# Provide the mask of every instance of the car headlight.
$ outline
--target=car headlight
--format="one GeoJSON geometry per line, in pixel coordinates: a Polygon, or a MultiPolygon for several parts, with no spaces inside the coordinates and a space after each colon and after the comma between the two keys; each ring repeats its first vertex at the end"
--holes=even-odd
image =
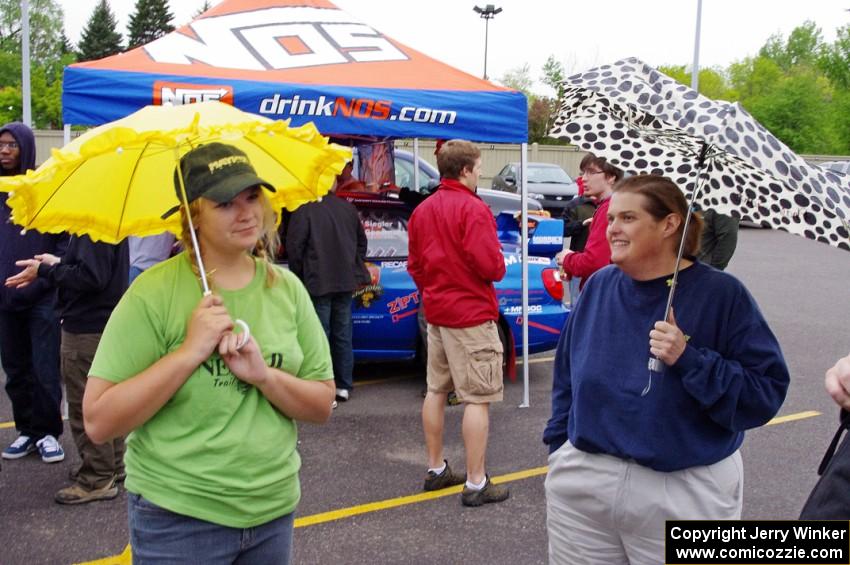
{"type": "Polygon", "coordinates": [[[528,197],[537,200],[544,200],[545,198],[543,194],[537,193],[528,193],[528,197]]]}

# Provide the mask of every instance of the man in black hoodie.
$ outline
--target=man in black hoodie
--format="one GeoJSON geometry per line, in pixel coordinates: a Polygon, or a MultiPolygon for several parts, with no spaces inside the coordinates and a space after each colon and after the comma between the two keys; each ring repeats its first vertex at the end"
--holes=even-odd
{"type": "MultiPolygon", "coordinates": [[[[56,294],[50,283],[44,279],[22,289],[0,287],[0,359],[6,375],[5,389],[11,401],[18,438],[2,452],[3,459],[18,459],[38,450],[43,461],[50,463],[63,461],[64,453],[58,439],[63,430],[61,414],[61,385],[59,356],[60,340],[60,325],[55,313],[56,294]]],[[[6,204],[7,194],[3,192],[0,196],[0,280],[4,280],[18,270],[14,262],[43,253],[60,254],[60,236],[44,234],[31,230],[24,233],[10,221],[10,210],[6,204]]],[[[35,167],[35,142],[33,132],[23,123],[11,123],[0,128],[0,175],[7,176],[22,174],[35,167]]]]}
{"type": "Polygon", "coordinates": [[[117,245],[94,242],[87,236],[71,236],[64,257],[44,253],[15,263],[24,270],[6,280],[6,287],[21,288],[44,281],[58,288],[58,309],[61,322],[61,365],[67,393],[70,428],[82,462],[80,468],[74,472],[74,484],[56,492],[55,501],[61,504],[78,504],[114,498],[118,495],[117,483],[124,479],[124,439],[120,438],[96,446],[85,433],[82,410],[82,402],[89,369],[108,318],[128,286],[129,258],[127,239],[117,245]]]}
{"type": "Polygon", "coordinates": [[[357,287],[369,283],[371,278],[364,261],[367,250],[367,238],[355,206],[332,192],[317,202],[310,202],[299,207],[289,218],[285,244],[290,269],[305,285],[330,343],[337,401],[347,401],[353,388],[352,293],[357,287]]]}

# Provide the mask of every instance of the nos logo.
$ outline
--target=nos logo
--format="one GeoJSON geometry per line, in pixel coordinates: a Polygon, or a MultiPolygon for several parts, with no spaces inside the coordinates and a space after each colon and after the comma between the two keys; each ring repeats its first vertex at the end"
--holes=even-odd
{"type": "Polygon", "coordinates": [[[274,69],[285,69],[354,62],[406,60],[407,56],[375,30],[337,9],[302,7],[277,7],[227,15],[208,17],[195,22],[189,27],[194,37],[178,32],[171,33],[145,46],[145,50],[155,62],[188,65],[200,63],[218,67],[260,71],[274,69]]]}

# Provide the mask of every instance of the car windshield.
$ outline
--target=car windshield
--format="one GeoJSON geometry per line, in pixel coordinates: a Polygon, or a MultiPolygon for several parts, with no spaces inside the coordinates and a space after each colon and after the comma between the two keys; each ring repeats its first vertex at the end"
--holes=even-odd
{"type": "Polygon", "coordinates": [[[406,257],[408,253],[408,237],[407,226],[408,220],[406,211],[398,209],[370,208],[358,209],[368,242],[367,258],[374,259],[406,257]]]}
{"type": "Polygon", "coordinates": [[[566,172],[559,167],[537,167],[529,166],[529,177],[527,181],[537,183],[559,183],[568,184],[572,182],[572,180],[566,172]]]}

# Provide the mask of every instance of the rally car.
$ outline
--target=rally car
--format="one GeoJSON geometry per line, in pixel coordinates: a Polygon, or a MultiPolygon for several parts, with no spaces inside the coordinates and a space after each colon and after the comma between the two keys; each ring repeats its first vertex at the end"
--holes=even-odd
{"type": "MultiPolygon", "coordinates": [[[[422,356],[426,340],[419,321],[420,294],[407,270],[408,239],[407,226],[412,209],[401,201],[380,194],[362,193],[340,193],[357,207],[368,238],[367,266],[371,275],[371,283],[355,291],[353,309],[353,344],[356,361],[405,360],[422,356]]],[[[529,218],[529,354],[549,350],[555,347],[569,312],[562,302],[563,289],[553,257],[563,246],[563,220],[540,217],[529,218]]],[[[507,269],[505,278],[495,285],[500,310],[499,329],[505,351],[505,367],[511,370],[515,356],[522,353],[521,245],[517,213],[505,210],[497,215],[497,228],[507,269]]]]}

